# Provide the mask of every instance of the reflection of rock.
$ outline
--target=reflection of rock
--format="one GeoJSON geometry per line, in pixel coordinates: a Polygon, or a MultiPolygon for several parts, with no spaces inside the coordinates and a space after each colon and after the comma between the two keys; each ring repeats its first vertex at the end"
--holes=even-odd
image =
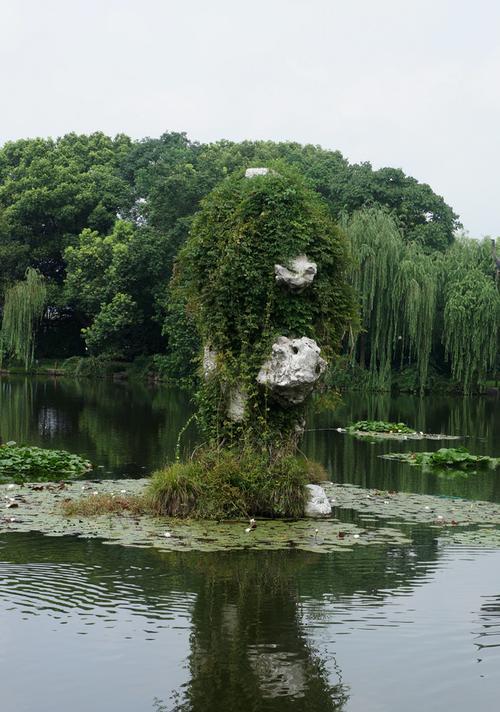
{"type": "Polygon", "coordinates": [[[258,176],[263,176],[268,174],[271,172],[269,168],[265,167],[256,167],[254,168],[250,168],[246,169],[245,173],[245,177],[248,178],[252,178],[258,176]]]}
{"type": "Polygon", "coordinates": [[[247,400],[247,395],[238,386],[231,389],[229,396],[229,400],[227,410],[227,417],[233,422],[241,422],[244,417],[245,408],[247,400]]]}
{"type": "Polygon", "coordinates": [[[308,484],[306,487],[308,494],[308,500],[305,507],[305,515],[309,517],[318,517],[327,516],[331,514],[332,509],[324,489],[318,485],[308,484]]]}
{"type": "Polygon", "coordinates": [[[291,291],[300,292],[312,283],[317,272],[317,267],[316,263],[309,261],[306,255],[300,255],[292,260],[288,268],[275,263],[275,278],[277,283],[286,285],[291,291]]]}
{"type": "Polygon", "coordinates": [[[217,366],[216,361],[217,356],[217,352],[209,347],[208,345],[205,345],[203,353],[203,359],[202,361],[203,373],[206,381],[215,374],[217,366]]]}
{"type": "Polygon", "coordinates": [[[326,367],[326,361],[320,357],[320,349],[314,340],[304,337],[297,339],[291,339],[282,336],[272,345],[272,357],[262,365],[257,377],[258,383],[269,388],[275,398],[284,405],[294,405],[302,403],[312,391],[316,382],[326,367]]]}
{"type": "Polygon", "coordinates": [[[264,698],[288,697],[301,698],[305,696],[306,688],[306,674],[304,662],[299,656],[290,652],[269,651],[270,646],[254,645],[249,648],[249,659],[250,665],[258,680],[260,690],[264,698]]]}

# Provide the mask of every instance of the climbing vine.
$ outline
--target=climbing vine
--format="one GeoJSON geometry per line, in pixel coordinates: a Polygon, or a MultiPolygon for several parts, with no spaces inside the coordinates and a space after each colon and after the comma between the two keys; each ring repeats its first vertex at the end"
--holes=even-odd
{"type": "Polygon", "coordinates": [[[200,420],[209,437],[219,442],[258,442],[269,448],[281,447],[292,441],[295,428],[302,418],[302,408],[298,406],[287,408],[271,407],[267,393],[257,385],[256,377],[262,364],[271,355],[271,346],[278,336],[313,338],[321,348],[322,356],[329,359],[336,353],[354,312],[353,292],[348,284],[348,251],[344,235],[334,223],[320,197],[303,180],[281,165],[266,175],[247,179],[240,173],[225,180],[203,202],[186,244],[179,254],[171,287],[184,295],[190,317],[194,321],[203,346],[211,352],[215,361],[214,372],[204,382],[199,391],[200,420]],[[274,264],[286,265],[301,253],[317,264],[318,271],[313,283],[299,296],[276,283],[274,264]],[[230,423],[227,416],[228,402],[237,391],[245,395],[245,414],[242,424],[230,423]]]}

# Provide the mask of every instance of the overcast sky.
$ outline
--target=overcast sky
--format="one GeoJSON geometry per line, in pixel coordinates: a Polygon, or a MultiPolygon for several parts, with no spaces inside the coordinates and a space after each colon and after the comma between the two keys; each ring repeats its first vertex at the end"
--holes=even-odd
{"type": "Polygon", "coordinates": [[[464,226],[474,236],[500,233],[500,0],[154,0],[0,0],[0,73],[2,100],[0,108],[0,143],[18,138],[100,130],[112,135],[122,131],[134,137],[157,136],[167,130],[185,131],[193,140],[210,141],[222,138],[292,140],[340,150],[351,162],[370,161],[374,167],[395,166],[433,187],[461,216],[464,226]]]}

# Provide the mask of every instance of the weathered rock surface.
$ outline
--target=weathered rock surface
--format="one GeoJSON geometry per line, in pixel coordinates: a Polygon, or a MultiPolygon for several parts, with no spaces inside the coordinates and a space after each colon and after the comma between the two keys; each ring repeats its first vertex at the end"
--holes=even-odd
{"type": "Polygon", "coordinates": [[[205,380],[209,380],[215,373],[217,368],[216,357],[217,359],[217,352],[209,347],[208,345],[205,345],[203,354],[202,367],[205,380]]]}
{"type": "Polygon", "coordinates": [[[294,405],[302,403],[312,391],[316,382],[326,367],[326,361],[320,357],[320,349],[314,340],[307,337],[292,339],[283,336],[278,338],[272,347],[272,354],[270,359],[264,363],[259,372],[257,378],[259,384],[269,388],[275,398],[284,405],[294,405]]]}
{"type": "Polygon", "coordinates": [[[285,285],[293,292],[301,292],[312,283],[317,273],[317,265],[309,260],[306,255],[300,255],[292,260],[288,268],[279,264],[275,264],[275,278],[277,283],[285,285]]]}
{"type": "Polygon", "coordinates": [[[265,167],[253,167],[255,168],[250,168],[246,169],[245,173],[245,177],[248,178],[252,178],[258,176],[263,176],[268,174],[271,172],[269,168],[265,167]]]}
{"type": "Polygon", "coordinates": [[[324,489],[320,485],[308,484],[306,487],[308,494],[308,500],[305,507],[305,515],[308,517],[322,517],[331,515],[332,509],[329,501],[324,489]]]}
{"type": "Polygon", "coordinates": [[[236,387],[230,390],[227,412],[228,418],[235,423],[243,421],[245,410],[247,399],[247,394],[238,387],[236,387]]]}

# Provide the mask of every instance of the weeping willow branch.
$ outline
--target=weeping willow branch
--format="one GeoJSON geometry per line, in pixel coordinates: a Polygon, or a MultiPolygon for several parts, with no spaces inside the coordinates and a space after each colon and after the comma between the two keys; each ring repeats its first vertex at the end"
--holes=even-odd
{"type": "Polygon", "coordinates": [[[369,350],[369,368],[372,387],[387,388],[390,384],[391,370],[395,361],[399,357],[401,367],[406,359],[416,361],[419,375],[420,390],[424,389],[427,377],[436,309],[438,274],[437,263],[434,258],[422,252],[418,245],[405,243],[394,219],[390,214],[379,208],[370,208],[355,213],[345,225],[351,244],[354,261],[352,275],[353,285],[360,296],[363,332],[358,338],[357,356],[364,367],[364,356],[360,344],[364,339],[365,348],[369,350]]]}
{"type": "Polygon", "coordinates": [[[410,361],[415,358],[418,368],[420,391],[424,391],[433,341],[433,331],[436,313],[438,274],[438,261],[426,254],[415,244],[405,245],[404,256],[397,269],[392,300],[394,313],[395,332],[400,343],[400,360],[402,366],[406,358],[410,361]]]}
{"type": "Polygon", "coordinates": [[[395,332],[394,315],[392,305],[392,287],[394,283],[403,248],[402,238],[394,221],[388,213],[380,209],[371,208],[356,212],[344,225],[350,240],[353,259],[352,278],[353,287],[360,298],[362,333],[357,337],[358,345],[367,336],[369,342],[370,358],[369,370],[373,387],[387,387],[390,382],[391,364],[394,345],[395,332]]]}
{"type": "Polygon", "coordinates": [[[462,383],[465,392],[471,391],[476,385],[484,383],[488,374],[495,366],[499,345],[500,297],[491,265],[487,241],[480,242],[461,237],[449,251],[443,272],[444,292],[444,328],[443,341],[447,357],[450,362],[452,377],[462,383]]]}
{"type": "Polygon", "coordinates": [[[36,329],[43,316],[46,302],[46,288],[43,277],[35,269],[27,268],[25,280],[18,282],[6,291],[0,339],[0,360],[4,354],[12,355],[22,361],[27,369],[33,363],[35,342],[35,335],[36,329]]]}

